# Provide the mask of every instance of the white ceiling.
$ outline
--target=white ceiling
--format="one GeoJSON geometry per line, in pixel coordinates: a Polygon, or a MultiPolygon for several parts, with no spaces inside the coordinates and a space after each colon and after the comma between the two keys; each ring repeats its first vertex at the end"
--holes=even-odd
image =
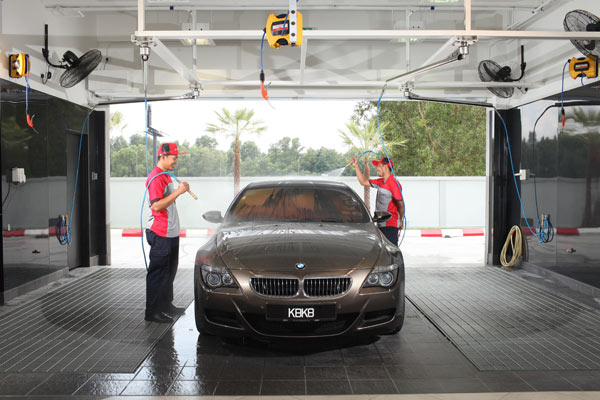
{"type": "MultiPolygon", "coordinates": [[[[460,47],[457,43],[467,41],[468,54],[464,59],[403,80],[392,81],[386,86],[385,99],[403,98],[407,91],[421,96],[493,102],[500,107],[512,107],[560,92],[562,68],[568,58],[581,55],[568,40],[561,26],[565,13],[579,7],[600,16],[600,2],[588,0],[516,0],[512,1],[474,0],[470,1],[434,0],[367,1],[299,0],[297,5],[304,18],[304,42],[301,47],[264,48],[264,69],[271,98],[332,98],[377,99],[388,79],[446,58],[460,47]],[[492,59],[513,69],[513,76],[519,76],[520,45],[525,45],[526,73],[511,99],[497,99],[478,78],[477,69],[480,60],[492,59]],[[470,4],[471,19],[465,20],[465,3],[470,4]]],[[[34,88],[83,102],[113,102],[144,98],[144,76],[138,43],[148,43],[150,48],[146,86],[148,98],[187,96],[195,84],[200,98],[259,98],[260,47],[263,27],[270,12],[285,13],[290,0],[146,0],[143,27],[139,20],[137,0],[3,0],[0,4],[2,13],[0,47],[3,52],[23,51],[32,55],[32,84],[34,88]],[[98,48],[106,58],[84,83],[66,91],[58,85],[59,69],[51,81],[44,85],[37,76],[47,70],[41,54],[44,22],[49,24],[51,60],[57,62],[65,50],[72,49],[79,54],[90,48],[98,48]],[[193,46],[184,45],[179,38],[194,19],[204,31],[194,36],[214,39],[214,46],[196,46],[196,62],[193,61],[193,46]]],[[[582,84],[566,76],[565,89],[571,89],[582,84]]]]}

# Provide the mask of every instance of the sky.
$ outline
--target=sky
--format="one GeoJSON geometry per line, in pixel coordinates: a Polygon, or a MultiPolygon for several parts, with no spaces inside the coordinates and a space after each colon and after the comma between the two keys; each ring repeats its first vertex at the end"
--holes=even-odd
{"type": "MultiPolygon", "coordinates": [[[[149,103],[152,109],[152,122],[151,126],[168,135],[164,138],[159,138],[160,142],[180,140],[193,143],[196,138],[207,135],[217,139],[218,149],[225,150],[229,148],[232,139],[221,136],[217,136],[205,131],[207,123],[218,123],[215,111],[221,111],[223,107],[231,111],[246,108],[255,110],[254,118],[263,122],[267,129],[259,135],[244,135],[241,142],[254,141],[263,152],[267,151],[270,145],[286,136],[299,138],[303,147],[316,149],[324,147],[343,152],[350,148],[340,138],[338,130],[344,130],[351,117],[357,101],[335,100],[274,100],[269,103],[263,100],[228,101],[176,100],[149,103]]],[[[127,138],[136,133],[144,133],[145,121],[144,102],[132,104],[114,105],[110,106],[110,112],[120,111],[124,116],[124,122],[128,125],[121,131],[116,130],[111,132],[111,136],[121,135],[127,138]]]]}

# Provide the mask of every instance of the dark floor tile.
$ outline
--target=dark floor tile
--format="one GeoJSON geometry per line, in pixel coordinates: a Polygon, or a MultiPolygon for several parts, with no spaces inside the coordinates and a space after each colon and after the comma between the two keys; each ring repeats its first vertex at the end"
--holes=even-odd
{"type": "Polygon", "coordinates": [[[113,380],[109,381],[101,380],[97,380],[92,377],[81,387],[73,394],[78,395],[88,395],[111,396],[119,395],[123,390],[128,385],[130,381],[119,381],[113,380]]]}
{"type": "Polygon", "coordinates": [[[251,381],[258,380],[259,382],[262,378],[263,372],[263,367],[250,367],[244,366],[240,367],[234,366],[225,366],[222,370],[218,380],[225,381],[225,380],[238,381],[243,381],[241,380],[251,381]]]}
{"type": "Polygon", "coordinates": [[[98,380],[120,380],[122,381],[133,380],[137,373],[97,373],[93,374],[92,378],[98,380]]]}
{"type": "Polygon", "coordinates": [[[350,383],[352,388],[353,394],[398,394],[397,390],[394,384],[391,379],[371,379],[369,380],[351,380],[350,383]]]}
{"type": "Polygon", "coordinates": [[[552,371],[520,371],[515,373],[537,391],[568,391],[579,390],[579,388],[560,376],[560,374],[552,371]]]}
{"type": "Polygon", "coordinates": [[[180,373],[176,378],[178,380],[219,380],[221,375],[222,367],[213,368],[209,366],[197,366],[193,367],[183,367],[180,373]]]}
{"type": "Polygon", "coordinates": [[[131,381],[127,386],[121,393],[121,395],[132,396],[159,396],[166,395],[172,382],[158,381],[145,381],[131,381]]]}
{"type": "Polygon", "coordinates": [[[484,384],[490,391],[495,392],[525,392],[534,391],[534,388],[530,386],[530,385],[523,381],[505,382],[500,381],[496,382],[489,382],[485,381],[484,384]]]}
{"type": "Polygon", "coordinates": [[[254,396],[259,395],[260,391],[261,381],[219,381],[215,390],[214,395],[219,396],[254,396]]]}
{"type": "Polygon", "coordinates": [[[477,376],[491,391],[496,392],[521,392],[533,391],[534,389],[522,379],[513,372],[507,371],[498,371],[496,372],[479,372],[477,376]]]}
{"type": "Polygon", "coordinates": [[[425,379],[432,378],[430,373],[424,366],[418,365],[389,365],[385,367],[388,371],[392,379],[425,379]]]}
{"type": "Polygon", "coordinates": [[[218,383],[210,381],[188,380],[177,380],[173,382],[171,387],[167,393],[169,395],[176,395],[199,396],[206,396],[213,395],[218,383]]]}
{"type": "Polygon", "coordinates": [[[265,357],[265,366],[274,365],[298,366],[305,366],[304,355],[297,356],[299,355],[274,355],[272,356],[265,357]]]}
{"type": "Polygon", "coordinates": [[[453,379],[440,379],[439,381],[445,393],[472,393],[489,392],[490,390],[482,381],[477,378],[455,378],[453,379]]]}
{"type": "Polygon", "coordinates": [[[146,366],[141,368],[136,375],[133,380],[136,381],[157,381],[172,382],[180,373],[183,367],[172,368],[168,367],[163,368],[157,367],[150,367],[146,366]]]}
{"type": "Polygon", "coordinates": [[[340,366],[344,365],[344,360],[339,350],[335,351],[329,351],[324,353],[310,354],[304,356],[304,360],[305,366],[340,366]]]}
{"type": "Polygon", "coordinates": [[[441,383],[436,379],[395,379],[394,382],[399,394],[412,394],[435,393],[444,393],[441,383]]]}
{"type": "Polygon", "coordinates": [[[305,381],[305,375],[304,366],[275,365],[271,365],[264,368],[263,376],[263,380],[268,380],[272,381],[281,380],[289,381],[300,380],[305,381]]]}
{"type": "Polygon", "coordinates": [[[341,380],[337,381],[306,381],[306,395],[341,395],[352,394],[352,390],[349,381],[344,381],[341,380]]]}
{"type": "Polygon", "coordinates": [[[472,378],[479,372],[474,366],[463,364],[465,365],[423,365],[425,369],[431,378],[436,379],[468,378],[472,378]]]}
{"type": "Polygon", "coordinates": [[[387,370],[384,366],[381,365],[377,366],[347,366],[346,369],[349,381],[355,380],[362,379],[360,380],[379,379],[389,379],[390,377],[387,370]]]}
{"type": "Polygon", "coordinates": [[[77,391],[81,387],[91,378],[91,375],[85,374],[53,374],[52,376],[42,383],[36,386],[33,390],[28,393],[28,395],[70,395],[77,391]]]}
{"type": "Polygon", "coordinates": [[[344,357],[344,364],[348,366],[374,366],[379,365],[383,366],[384,364],[382,357],[378,355],[373,355],[366,357],[344,357]]]}
{"type": "Polygon", "coordinates": [[[348,379],[345,367],[312,367],[306,366],[305,371],[306,381],[310,381],[335,380],[346,380],[348,379]]]}
{"type": "Polygon", "coordinates": [[[5,377],[0,386],[0,395],[24,395],[51,377],[52,374],[36,373],[27,373],[23,374],[10,374],[9,376],[5,377]]]}
{"type": "Polygon", "coordinates": [[[578,371],[575,373],[568,371],[571,373],[560,373],[564,378],[571,383],[581,390],[590,391],[600,391],[600,371],[578,371]]]}
{"type": "Polygon", "coordinates": [[[270,396],[274,395],[279,396],[293,396],[306,395],[306,381],[285,381],[281,380],[275,381],[263,380],[260,395],[263,396],[270,396]]]}

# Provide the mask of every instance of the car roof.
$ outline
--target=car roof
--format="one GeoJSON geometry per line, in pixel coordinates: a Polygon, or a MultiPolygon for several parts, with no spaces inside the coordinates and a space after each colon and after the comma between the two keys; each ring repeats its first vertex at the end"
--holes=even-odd
{"type": "Polygon", "coordinates": [[[277,180],[269,181],[253,182],[247,185],[246,189],[266,188],[275,187],[311,187],[326,188],[349,189],[349,186],[342,182],[322,180],[308,180],[289,179],[287,180],[277,180]]]}

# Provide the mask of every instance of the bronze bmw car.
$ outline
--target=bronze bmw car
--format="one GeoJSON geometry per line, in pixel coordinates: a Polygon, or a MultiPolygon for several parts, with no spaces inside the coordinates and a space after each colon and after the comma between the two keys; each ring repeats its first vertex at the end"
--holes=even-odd
{"type": "Polygon", "coordinates": [[[214,235],[197,252],[195,264],[195,319],[198,332],[226,336],[289,337],[321,337],[361,333],[370,334],[394,334],[402,328],[404,317],[404,262],[399,248],[389,242],[373,223],[388,219],[389,212],[378,213],[371,219],[364,204],[352,189],[342,183],[322,181],[279,181],[250,184],[236,196],[223,218],[218,210],[203,214],[206,220],[221,224],[214,235]]]}

